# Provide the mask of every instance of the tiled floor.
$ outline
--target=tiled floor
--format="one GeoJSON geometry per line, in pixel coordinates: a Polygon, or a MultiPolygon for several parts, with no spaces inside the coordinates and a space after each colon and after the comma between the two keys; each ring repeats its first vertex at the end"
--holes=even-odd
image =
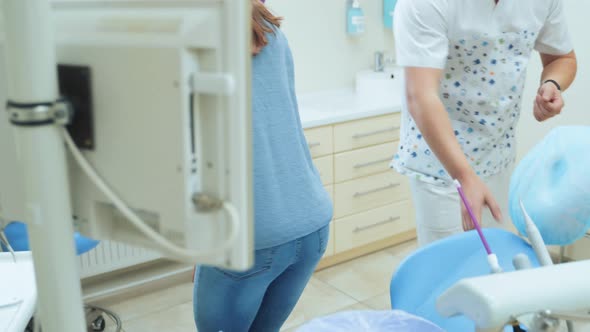
{"type": "MultiPolygon", "coordinates": [[[[281,332],[295,332],[298,327],[315,318],[338,312],[350,310],[385,310],[390,308],[388,290],[390,281],[394,271],[403,258],[416,249],[416,242],[412,241],[407,243],[388,249],[336,266],[318,272],[312,278],[295,309],[283,328],[281,332]]],[[[197,332],[193,321],[192,298],[192,283],[185,283],[165,290],[144,295],[111,305],[106,306],[117,313],[123,321],[124,332],[197,332]]],[[[590,325],[576,327],[576,332],[590,332],[590,325]]],[[[108,328],[107,332],[113,332],[114,328],[108,328]]]]}
{"type": "MultiPolygon", "coordinates": [[[[318,272],[312,278],[292,314],[281,331],[293,332],[300,326],[311,319],[337,312],[351,310],[389,309],[389,283],[396,267],[406,255],[416,248],[414,241],[388,249],[336,266],[318,272]]],[[[118,314],[123,322],[123,328],[125,332],[197,332],[194,324],[192,306],[192,283],[186,283],[161,291],[144,295],[118,303],[105,306],[118,314]]],[[[112,327],[106,331],[115,331],[112,327]]]]}

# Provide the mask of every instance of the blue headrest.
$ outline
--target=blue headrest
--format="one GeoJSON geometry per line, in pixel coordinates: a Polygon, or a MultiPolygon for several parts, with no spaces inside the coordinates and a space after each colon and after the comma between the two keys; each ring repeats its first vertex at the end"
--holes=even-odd
{"type": "MultiPolygon", "coordinates": [[[[14,251],[29,251],[30,249],[27,228],[26,224],[19,222],[11,222],[5,227],[4,231],[9,242],[14,251]]],[[[76,243],[77,256],[91,250],[96,247],[99,243],[99,241],[93,240],[82,236],[78,233],[74,234],[75,245],[76,243]]],[[[3,247],[4,251],[7,249],[3,247]]]]}
{"type": "Polygon", "coordinates": [[[512,176],[510,188],[510,213],[513,223],[522,234],[526,234],[524,219],[519,203],[520,198],[529,215],[538,228],[547,245],[568,245],[583,237],[590,227],[590,126],[566,126],[555,128],[524,157],[515,170],[512,176]]]}

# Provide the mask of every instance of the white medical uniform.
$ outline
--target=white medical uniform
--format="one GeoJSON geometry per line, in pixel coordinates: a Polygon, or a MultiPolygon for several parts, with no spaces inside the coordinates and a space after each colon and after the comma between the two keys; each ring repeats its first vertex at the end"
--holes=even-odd
{"type": "MultiPolygon", "coordinates": [[[[395,29],[397,60],[399,66],[437,68],[443,70],[440,88],[441,99],[449,115],[455,135],[473,169],[492,189],[506,219],[510,170],[514,163],[516,154],[515,129],[519,118],[528,61],[533,50],[552,55],[565,55],[573,50],[564,17],[562,0],[502,0],[496,5],[494,0],[400,0],[395,10],[395,29]]],[[[417,217],[418,238],[421,245],[452,234],[462,231],[459,200],[455,190],[451,186],[451,179],[443,166],[430,149],[408,111],[405,101],[402,106],[402,124],[399,148],[391,164],[397,171],[410,177],[417,217]]]]}

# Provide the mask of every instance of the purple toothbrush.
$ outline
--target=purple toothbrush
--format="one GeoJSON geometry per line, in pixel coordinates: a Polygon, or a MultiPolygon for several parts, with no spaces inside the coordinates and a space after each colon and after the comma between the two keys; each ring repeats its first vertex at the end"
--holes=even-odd
{"type": "Polygon", "coordinates": [[[461,185],[459,181],[455,179],[454,183],[463,202],[477,231],[482,242],[484,246],[488,256],[488,263],[493,273],[500,273],[503,271],[499,265],[498,259],[496,255],[492,251],[482,231],[481,227],[476,218],[466,198],[461,185]]]}

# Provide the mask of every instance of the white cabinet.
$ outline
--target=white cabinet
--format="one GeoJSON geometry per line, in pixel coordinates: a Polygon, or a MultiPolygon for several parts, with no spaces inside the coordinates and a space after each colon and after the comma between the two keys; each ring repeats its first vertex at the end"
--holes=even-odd
{"type": "Polygon", "coordinates": [[[399,114],[395,114],[365,119],[334,125],[334,151],[339,152],[348,151],[373,145],[394,140],[399,138],[400,120],[399,114]]]}
{"type": "Polygon", "coordinates": [[[336,183],[350,180],[357,178],[382,172],[388,167],[398,146],[397,142],[386,143],[361,149],[340,153],[335,156],[335,168],[334,175],[336,183]]]}
{"type": "Polygon", "coordinates": [[[331,155],[333,152],[333,130],[331,126],[325,126],[306,130],[305,134],[310,151],[313,158],[321,156],[331,155]]]}
{"type": "Polygon", "coordinates": [[[388,167],[398,147],[400,118],[399,114],[384,115],[308,129],[305,132],[312,156],[325,186],[332,196],[334,205],[334,219],[331,226],[331,237],[324,261],[330,261],[329,265],[374,251],[415,237],[414,211],[410,198],[409,184],[406,178],[388,167]]]}
{"type": "Polygon", "coordinates": [[[314,163],[320,175],[323,185],[329,185],[334,183],[334,164],[332,155],[328,155],[323,157],[315,158],[314,163]]]}
{"type": "Polygon", "coordinates": [[[402,176],[389,169],[385,169],[387,171],[370,176],[336,184],[335,187],[335,198],[334,202],[335,206],[334,218],[339,218],[372,209],[397,201],[403,200],[408,198],[409,189],[407,180],[402,176]]]}
{"type": "MultiPolygon", "coordinates": [[[[333,219],[330,225],[330,234],[329,239],[326,250],[324,254],[324,257],[329,257],[334,255],[335,251],[335,227],[333,219]]],[[[326,189],[332,198],[333,201],[334,191],[334,187],[332,186],[325,186],[326,189]]]]}
{"type": "Polygon", "coordinates": [[[414,228],[411,203],[406,200],[366,211],[361,213],[338,219],[336,223],[336,238],[338,239],[335,250],[337,252],[344,252],[403,232],[411,230],[414,228]]]}

